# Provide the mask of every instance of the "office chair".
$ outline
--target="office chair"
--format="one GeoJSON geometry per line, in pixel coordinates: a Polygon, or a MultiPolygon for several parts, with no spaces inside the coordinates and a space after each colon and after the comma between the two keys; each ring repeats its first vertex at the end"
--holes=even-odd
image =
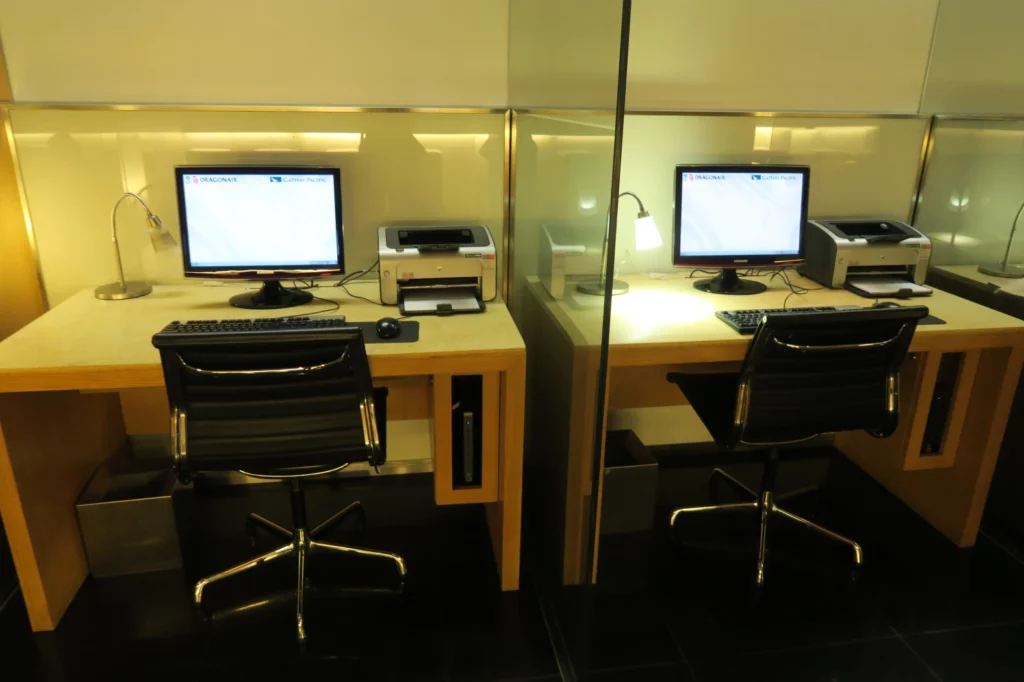
{"type": "Polygon", "coordinates": [[[173,334],[159,334],[153,339],[160,352],[170,406],[172,451],[178,476],[185,483],[199,472],[235,470],[252,477],[283,480],[290,489],[293,531],[255,513],[248,515],[247,530],[262,529],[286,541],[276,549],[196,582],[193,596],[198,607],[208,585],[286,556],[297,557],[297,636],[304,641],[303,599],[307,557],[319,553],[336,553],[389,559],[403,579],[407,571],[403,559],[395,554],[323,542],[322,537],[354,512],[366,519],[359,502],[354,502],[310,530],[307,524],[303,480],[336,472],[355,462],[367,462],[375,467],[385,461],[385,446],[378,434],[384,432],[385,389],[374,392],[361,331],[355,328],[284,334],[253,333],[223,334],[211,339],[176,339],[173,334]]]}
{"type": "Polygon", "coordinates": [[[782,446],[803,442],[826,433],[863,429],[880,439],[890,436],[897,428],[899,405],[899,372],[919,320],[929,313],[924,306],[783,315],[765,315],[759,323],[739,374],[701,374],[669,373],[666,378],[679,386],[720,447],[729,451],[739,446],[769,447],[759,493],[719,468],[712,472],[752,499],[746,502],[679,508],[671,513],[670,523],[673,527],[679,516],[707,512],[756,511],[761,515],[756,584],[764,584],[768,519],[775,514],[853,548],[855,565],[863,565],[863,551],[859,544],[775,504],[814,489],[805,489],[776,497],[774,487],[782,446]]]}

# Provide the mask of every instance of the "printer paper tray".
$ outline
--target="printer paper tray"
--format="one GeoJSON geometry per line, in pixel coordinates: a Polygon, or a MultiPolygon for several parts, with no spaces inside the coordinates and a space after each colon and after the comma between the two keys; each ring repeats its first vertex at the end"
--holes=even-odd
{"type": "Polygon", "coordinates": [[[923,296],[930,295],[933,291],[928,287],[896,277],[849,276],[846,283],[847,289],[859,295],[870,298],[923,296]]]}
{"type": "Polygon", "coordinates": [[[478,313],[484,311],[485,305],[476,292],[476,288],[456,288],[432,288],[408,290],[403,291],[400,297],[400,311],[402,315],[428,315],[432,314],[443,315],[462,313],[478,313]]]}

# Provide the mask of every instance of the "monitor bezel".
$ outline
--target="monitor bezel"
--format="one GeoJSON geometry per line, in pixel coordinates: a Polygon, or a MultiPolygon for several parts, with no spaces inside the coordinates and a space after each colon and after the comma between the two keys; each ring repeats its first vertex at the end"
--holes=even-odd
{"type": "Polygon", "coordinates": [[[203,165],[199,166],[175,166],[175,177],[184,273],[185,277],[261,280],[290,279],[339,275],[344,274],[344,230],[341,191],[341,168],[316,166],[203,165]],[[337,233],[337,265],[303,267],[295,264],[264,265],[245,267],[191,266],[188,234],[187,213],[185,209],[184,176],[196,174],[299,175],[314,174],[331,175],[335,197],[335,217],[337,233]]]}
{"type": "Polygon", "coordinates": [[[702,165],[676,165],[674,179],[673,238],[673,266],[681,267],[735,268],[740,269],[755,266],[781,266],[796,265],[804,262],[805,235],[807,230],[810,172],[810,166],[796,165],[726,164],[702,165]],[[681,234],[682,175],[696,172],[704,173],[723,172],[800,173],[803,181],[803,189],[799,246],[797,252],[785,254],[735,254],[731,256],[683,256],[679,255],[681,234]]]}

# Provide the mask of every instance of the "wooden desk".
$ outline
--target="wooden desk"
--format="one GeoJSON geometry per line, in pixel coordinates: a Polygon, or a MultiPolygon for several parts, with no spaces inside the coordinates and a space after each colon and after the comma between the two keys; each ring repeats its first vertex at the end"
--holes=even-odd
{"type": "MultiPolygon", "coordinates": [[[[0,344],[0,508],[34,631],[54,629],[88,572],[74,504],[98,465],[125,443],[125,419],[146,388],[150,395],[164,393],[158,353],[151,345],[151,336],[171,320],[267,317],[311,312],[329,307],[318,302],[282,312],[233,309],[227,299],[243,286],[157,285],[150,296],[126,301],[98,301],[89,290],[80,292],[0,344]]],[[[504,304],[491,302],[484,314],[420,318],[420,341],[408,344],[367,344],[374,382],[390,386],[397,418],[431,417],[435,499],[438,504],[485,503],[503,590],[518,590],[519,572],[526,347],[504,304]],[[451,376],[463,374],[482,374],[485,406],[482,483],[473,489],[451,487],[451,376]]],[[[320,288],[316,295],[342,304],[338,313],[353,321],[375,320],[398,311],[349,298],[340,288],[320,288]]],[[[376,283],[350,284],[353,293],[375,298],[376,283]]]]}
{"type": "MultiPolygon", "coordinates": [[[[583,583],[589,522],[589,498],[593,480],[594,414],[606,416],[610,407],[651,407],[686,404],[683,395],[665,380],[665,373],[685,367],[726,370],[737,369],[746,352],[751,337],[739,335],[713,315],[718,309],[781,308],[790,292],[779,279],[758,278],[770,285],[765,293],[749,296],[724,296],[698,292],[685,272],[655,279],[645,275],[619,276],[630,284],[630,293],[613,298],[608,355],[608,387],[604,406],[596,405],[603,300],[572,293],[562,300],[553,300],[538,281],[530,280],[523,329],[533,361],[536,339],[549,339],[545,361],[569,378],[571,395],[561,395],[567,406],[559,412],[559,400],[549,400],[542,409],[540,432],[550,437],[560,419],[570,424],[570,432],[563,440],[552,439],[558,455],[566,459],[564,502],[565,534],[561,540],[565,583],[583,583]]],[[[920,302],[948,324],[918,326],[903,375],[900,428],[891,438],[880,441],[858,432],[837,435],[836,446],[958,545],[973,546],[1024,356],[1024,322],[938,290],[920,302]],[[922,456],[921,443],[942,356],[949,353],[963,354],[942,446],[937,454],[922,456]]],[[[825,289],[789,298],[788,306],[865,305],[871,302],[842,290],[825,289]]],[[[536,392],[531,378],[531,407],[557,387],[542,386],[536,392]]],[[[795,275],[793,280],[810,288],[818,284],[795,275]]],[[[603,475],[603,444],[600,460],[597,476],[603,475]]]]}

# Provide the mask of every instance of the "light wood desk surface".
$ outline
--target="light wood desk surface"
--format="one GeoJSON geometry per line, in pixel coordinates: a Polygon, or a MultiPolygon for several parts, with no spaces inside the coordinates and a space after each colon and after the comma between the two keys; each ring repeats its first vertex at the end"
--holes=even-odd
{"type": "MultiPolygon", "coordinates": [[[[79,292],[0,343],[0,392],[49,390],[154,387],[163,385],[159,356],[150,339],[171,320],[265,318],[307,314],[331,307],[319,300],[300,307],[274,310],[251,310],[232,307],[227,299],[246,289],[245,285],[205,286],[201,284],[155,285],[152,295],[124,301],[102,301],[95,298],[91,289],[79,292]]],[[[504,303],[491,302],[484,313],[443,317],[419,316],[412,318],[420,323],[419,341],[412,343],[367,343],[367,349],[374,377],[419,375],[465,370],[465,360],[472,355],[483,371],[491,357],[497,369],[506,354],[526,353],[523,341],[504,303]]],[[[345,315],[349,321],[375,321],[385,316],[399,317],[398,307],[374,305],[348,296],[341,288],[326,286],[312,291],[316,296],[342,304],[339,309],[322,315],[345,315]]],[[[354,294],[377,300],[378,294],[376,282],[360,282],[347,285],[354,294]]]]}
{"type": "Polygon", "coordinates": [[[933,270],[941,270],[983,284],[991,285],[997,288],[999,292],[1024,297],[1024,279],[999,277],[984,274],[979,271],[977,265],[950,265],[933,267],[933,270]]]}
{"type": "MultiPolygon", "coordinates": [[[[340,303],[338,311],[320,300],[295,308],[261,311],[231,307],[229,297],[246,289],[245,284],[220,285],[157,285],[149,296],[125,301],[99,301],[90,288],[73,296],[0,343],[0,507],[33,630],[54,630],[89,570],[78,527],[75,502],[99,465],[124,445],[127,434],[120,391],[163,388],[160,359],[151,337],[173,320],[276,317],[317,313],[346,316],[352,322],[400,316],[397,307],[377,305],[348,296],[343,289],[326,285],[313,291],[319,297],[340,303]]],[[[372,378],[392,388],[391,402],[412,407],[430,419],[435,498],[438,504],[484,504],[502,589],[518,590],[519,582],[526,348],[505,304],[494,302],[482,314],[419,317],[419,340],[412,343],[367,343],[372,378]],[[454,486],[452,472],[452,375],[480,375],[483,381],[481,480],[478,486],[454,486]]],[[[353,294],[379,300],[375,281],[349,284],[353,294]]]]}
{"type": "MultiPolygon", "coordinates": [[[[750,278],[767,283],[768,291],[757,295],[735,296],[704,293],[695,289],[687,271],[658,278],[642,274],[618,276],[630,285],[630,292],[612,298],[609,361],[616,366],[643,365],[674,362],[740,361],[744,356],[751,337],[740,335],[715,316],[715,311],[757,308],[781,308],[789,295],[787,308],[846,305],[869,306],[874,302],[844,290],[823,289],[810,291],[805,295],[792,295],[780,277],[770,281],[769,276],[750,278]]],[[[1007,345],[1024,342],[1024,322],[937,289],[932,296],[900,301],[901,305],[925,305],[933,315],[946,321],[945,325],[919,325],[911,350],[916,352],[956,347],[960,350],[1000,344],[998,337],[1009,335],[1014,338],[1000,340],[1007,345]]],[[[557,301],[548,296],[539,281],[531,283],[536,295],[545,301],[551,313],[578,346],[596,346],[600,344],[603,299],[578,293],[567,286],[567,297],[557,301]]],[[[816,282],[792,273],[791,282],[810,288],[820,287],[816,282]]]]}
{"type": "MultiPolygon", "coordinates": [[[[563,557],[563,580],[568,583],[582,582],[588,533],[597,533],[594,554],[599,546],[599,531],[589,528],[588,501],[594,476],[600,478],[598,509],[603,488],[603,465],[593,470],[594,437],[593,414],[607,415],[609,409],[654,407],[686,403],[676,387],[665,381],[665,373],[686,367],[695,371],[734,371],[746,354],[752,336],[742,336],[714,315],[721,310],[783,307],[788,296],[788,307],[841,306],[869,306],[874,302],[843,290],[822,289],[813,281],[792,273],[790,281],[813,290],[794,296],[780,278],[757,277],[769,286],[766,292],[742,297],[697,292],[687,270],[656,279],[647,275],[618,276],[630,285],[629,293],[613,297],[604,408],[596,403],[599,386],[598,366],[604,298],[581,295],[567,285],[567,297],[555,301],[536,277],[530,281],[529,291],[538,312],[532,337],[557,339],[559,346],[553,367],[570,366],[560,376],[573,377],[565,411],[550,418],[552,422],[569,423],[571,432],[560,446],[566,457],[563,557]]],[[[1024,360],[1024,321],[937,289],[932,295],[899,302],[903,305],[924,305],[946,325],[918,325],[902,377],[900,429],[888,439],[878,440],[857,432],[837,436],[837,447],[959,546],[974,544],[1011,403],[1024,360]],[[938,453],[924,453],[922,443],[943,356],[954,352],[961,360],[946,427],[938,453]]],[[[538,401],[555,386],[530,396],[538,401]]]]}

